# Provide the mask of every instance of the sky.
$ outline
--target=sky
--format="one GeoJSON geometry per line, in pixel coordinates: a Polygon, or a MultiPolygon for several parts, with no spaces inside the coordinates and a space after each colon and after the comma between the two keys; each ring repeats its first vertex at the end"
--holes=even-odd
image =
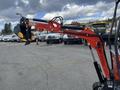
{"type": "MultiPolygon", "coordinates": [[[[28,17],[29,18],[39,18],[47,20],[49,20],[56,16],[62,16],[64,18],[64,22],[66,23],[70,23],[72,21],[79,21],[81,22],[94,20],[99,19],[107,19],[112,17],[113,13],[115,0],[0,0],[0,30],[4,27],[4,23],[9,22],[10,22],[14,25],[19,22],[20,16],[17,16],[16,13],[20,13],[24,16],[28,17]]],[[[120,8],[117,10],[119,11],[118,15],[120,15],[120,8]]]]}

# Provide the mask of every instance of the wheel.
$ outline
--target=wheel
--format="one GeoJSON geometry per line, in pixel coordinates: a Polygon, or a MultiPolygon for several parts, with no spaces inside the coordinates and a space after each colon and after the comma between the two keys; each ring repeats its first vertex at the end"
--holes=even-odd
{"type": "Polygon", "coordinates": [[[64,41],[64,45],[67,45],[68,44],[67,41],[64,41]]]}
{"type": "Polygon", "coordinates": [[[48,41],[45,42],[48,44],[50,44],[50,42],[48,41]]]}
{"type": "Polygon", "coordinates": [[[102,90],[102,87],[100,82],[95,82],[93,85],[93,90],[102,90]]]}

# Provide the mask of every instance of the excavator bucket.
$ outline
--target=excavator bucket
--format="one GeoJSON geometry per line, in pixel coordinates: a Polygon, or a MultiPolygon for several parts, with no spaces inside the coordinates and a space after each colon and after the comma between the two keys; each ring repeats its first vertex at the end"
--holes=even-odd
{"type": "Polygon", "coordinates": [[[27,40],[23,37],[25,37],[23,33],[20,31],[22,31],[20,27],[20,24],[17,24],[14,28],[14,32],[20,39],[20,40],[24,42],[25,41],[27,40]]]}
{"type": "MultiPolygon", "coordinates": [[[[24,26],[20,24],[17,24],[14,28],[14,33],[19,37],[22,42],[25,42],[26,41],[26,37],[25,39],[26,35],[26,31],[24,30],[26,30],[24,26]]],[[[36,37],[35,39],[35,35],[32,31],[31,34],[31,41],[35,41],[36,37]]]]}
{"type": "Polygon", "coordinates": [[[18,32],[18,36],[21,38],[24,38],[23,34],[21,33],[23,32],[18,32]]]}

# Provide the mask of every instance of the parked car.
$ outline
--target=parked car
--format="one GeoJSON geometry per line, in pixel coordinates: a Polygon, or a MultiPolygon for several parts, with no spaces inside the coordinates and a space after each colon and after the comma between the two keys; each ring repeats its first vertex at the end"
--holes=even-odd
{"type": "Polygon", "coordinates": [[[3,36],[2,41],[7,42],[12,42],[16,41],[19,42],[20,40],[20,38],[15,34],[11,34],[13,35],[7,35],[3,36]]]}
{"type": "Polygon", "coordinates": [[[20,38],[15,34],[13,34],[11,40],[9,41],[16,42],[20,42],[20,38]]]}
{"type": "Polygon", "coordinates": [[[2,41],[6,42],[10,41],[11,37],[11,35],[4,35],[2,39],[2,41]]]}
{"type": "Polygon", "coordinates": [[[82,44],[82,39],[77,36],[65,34],[63,37],[63,41],[65,45],[70,44],[82,44]]]}
{"type": "Polygon", "coordinates": [[[3,37],[3,35],[0,35],[0,41],[2,41],[3,37]]]}
{"type": "Polygon", "coordinates": [[[38,34],[40,35],[37,37],[39,37],[39,41],[43,42],[46,41],[46,37],[49,33],[50,32],[44,31],[38,34]]]}
{"type": "Polygon", "coordinates": [[[47,33],[46,39],[46,43],[49,44],[55,44],[62,43],[62,35],[59,33],[49,33],[48,35],[47,33]]]}

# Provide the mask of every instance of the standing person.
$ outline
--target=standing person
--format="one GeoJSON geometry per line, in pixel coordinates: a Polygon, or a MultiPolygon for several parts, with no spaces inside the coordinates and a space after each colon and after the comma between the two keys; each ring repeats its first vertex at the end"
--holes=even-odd
{"type": "Polygon", "coordinates": [[[39,31],[36,31],[36,45],[39,45],[38,40],[39,42],[39,31]]]}
{"type": "Polygon", "coordinates": [[[25,22],[26,26],[26,36],[25,34],[26,41],[25,45],[26,45],[30,44],[31,36],[31,26],[29,24],[29,20],[27,18],[25,22]]]}

